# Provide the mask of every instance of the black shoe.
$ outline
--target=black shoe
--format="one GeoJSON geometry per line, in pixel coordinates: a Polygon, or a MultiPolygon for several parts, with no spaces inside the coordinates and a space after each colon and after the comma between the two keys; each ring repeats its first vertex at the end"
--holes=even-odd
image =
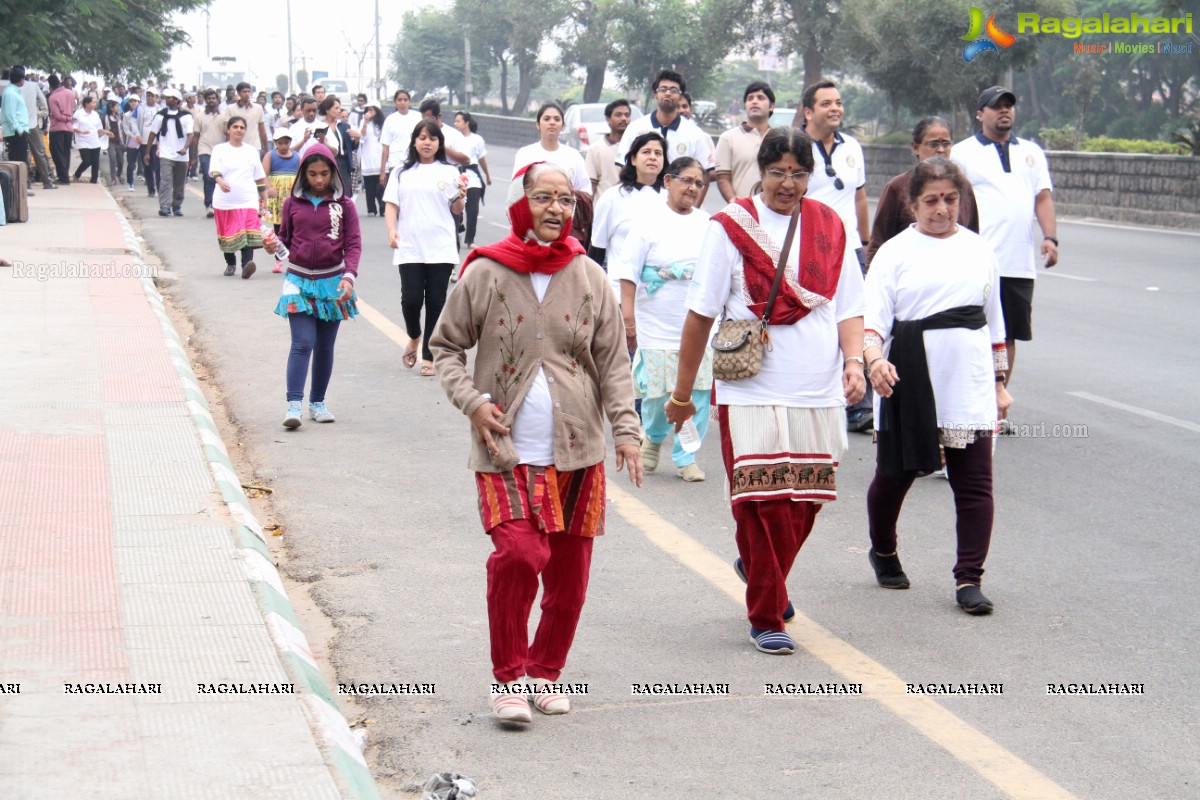
{"type": "Polygon", "coordinates": [[[910,589],[910,582],[902,568],[898,555],[894,554],[884,557],[877,554],[874,548],[870,548],[868,555],[870,562],[875,572],[877,580],[880,586],[890,589],[910,589]]]}
{"type": "Polygon", "coordinates": [[[214,217],[214,213],[213,209],[210,207],[206,209],[206,218],[211,219],[214,217]]]}
{"type": "Polygon", "coordinates": [[[987,615],[992,613],[994,609],[992,602],[983,594],[978,586],[969,585],[956,589],[956,602],[966,612],[973,615],[987,615]]]}
{"type": "Polygon", "coordinates": [[[234,276],[236,272],[236,265],[227,265],[224,272],[224,276],[229,277],[234,276]]]}
{"type": "Polygon", "coordinates": [[[157,214],[161,217],[167,217],[171,216],[170,212],[165,209],[160,209],[157,214]]]}
{"type": "Polygon", "coordinates": [[[250,261],[243,265],[241,275],[242,279],[247,279],[251,277],[257,269],[254,261],[250,261]]]}

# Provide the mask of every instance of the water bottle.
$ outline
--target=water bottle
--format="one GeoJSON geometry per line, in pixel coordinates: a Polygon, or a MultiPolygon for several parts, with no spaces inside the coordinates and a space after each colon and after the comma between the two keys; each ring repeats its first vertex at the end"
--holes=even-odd
{"type": "Polygon", "coordinates": [[[684,422],[679,430],[676,434],[676,438],[684,452],[689,453],[693,453],[699,450],[701,446],[701,437],[693,419],[689,418],[684,422]]]}
{"type": "Polygon", "coordinates": [[[272,225],[268,222],[264,220],[260,220],[260,229],[264,244],[274,241],[278,243],[278,248],[274,254],[275,259],[279,261],[284,261],[288,259],[290,252],[288,248],[278,238],[272,225]]]}

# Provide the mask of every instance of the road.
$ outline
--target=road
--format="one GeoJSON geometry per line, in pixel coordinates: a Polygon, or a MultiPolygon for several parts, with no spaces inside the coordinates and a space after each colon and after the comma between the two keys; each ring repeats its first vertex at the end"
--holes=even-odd
{"type": "MultiPolygon", "coordinates": [[[[281,566],[333,621],[330,660],[340,683],[435,683],[435,695],[346,698],[346,712],[371,718],[369,758],[387,793],[399,797],[435,771],[452,770],[474,778],[486,799],[547,797],[601,800],[652,797],[1170,798],[1194,795],[1198,781],[1194,517],[1190,512],[1200,457],[1196,382],[1200,261],[1197,235],[1061,222],[1062,264],[1037,282],[1035,341],[1021,346],[1012,388],[1015,419],[1029,435],[1000,440],[996,463],[997,521],[985,584],[998,612],[987,618],[969,618],[953,605],[953,506],[948,484],[934,477],[917,482],[900,523],[905,565],[914,587],[905,593],[878,589],[866,560],[865,494],[874,466],[869,438],[854,434],[840,474],[841,497],[823,511],[789,586],[800,615],[792,630],[805,648],[787,659],[759,655],[748,642],[740,584],[727,564],[736,554],[717,449],[710,440],[699,454],[708,482],[684,485],[670,469],[650,475],[641,491],[613,472],[607,536],[597,543],[588,603],[563,681],[588,683],[589,693],[566,718],[537,718],[526,731],[507,730],[490,717],[484,562],[491,548],[479,525],[472,475],[466,468],[468,426],[435,382],[401,366],[401,342],[388,337],[386,321],[400,325],[400,287],[381,218],[363,218],[365,249],[357,291],[377,314],[342,325],[329,403],[339,422],[286,433],[281,426],[288,325],[273,314],[280,280],[263,269],[250,281],[224,277],[214,229],[190,191],[183,219],[159,219],[145,193],[122,194],[146,240],[178,280],[166,291],[193,319],[196,344],[221,390],[259,482],[273,487],[272,514],[283,526],[281,566]],[[861,696],[768,697],[766,683],[864,684],[861,696]],[[1145,684],[1143,696],[1049,696],[1047,683],[1145,684]],[[728,696],[633,696],[633,683],[729,684],[728,696]],[[1004,684],[1001,695],[906,695],[905,684],[1004,684]]],[[[481,242],[502,237],[504,183],[496,181],[481,219],[481,242]]],[[[490,156],[494,175],[510,175],[513,151],[495,147],[490,156]]]]}

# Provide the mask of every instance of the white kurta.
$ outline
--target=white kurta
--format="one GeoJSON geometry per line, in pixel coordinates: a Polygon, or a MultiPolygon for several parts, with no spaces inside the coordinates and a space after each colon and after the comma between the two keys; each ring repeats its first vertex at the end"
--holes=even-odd
{"type": "Polygon", "coordinates": [[[399,168],[392,172],[384,191],[383,201],[398,207],[397,229],[399,246],[393,251],[393,263],[458,264],[458,254],[454,219],[450,211],[450,197],[457,192],[459,173],[457,169],[441,161],[428,164],[417,164],[406,170],[399,168]]]}
{"type": "MultiPolygon", "coordinates": [[[[716,381],[719,403],[743,406],[841,407],[845,404],[842,384],[843,360],[838,337],[837,322],[863,315],[863,277],[852,244],[848,241],[836,293],[831,301],[814,309],[795,324],[770,326],[772,346],[764,355],[760,372],[754,377],[734,382],[716,381]]],[[[687,308],[704,316],[739,320],[756,318],[745,301],[743,258],[718,222],[711,222],[707,231],[696,272],[687,297],[687,308]]],[[[791,217],[769,210],[758,194],[753,199],[762,228],[775,243],[783,243],[791,217]]],[[[794,272],[799,266],[802,220],[797,225],[796,237],[789,255],[788,264],[794,272]]]]}
{"type": "MultiPolygon", "coordinates": [[[[641,187],[633,191],[618,185],[602,195],[594,206],[591,236],[591,242],[594,247],[606,249],[606,261],[610,264],[615,262],[635,219],[644,214],[651,213],[654,208],[665,206],[665,194],[650,187],[641,187]]],[[[619,299],[619,280],[610,270],[610,283],[619,299]]]]}
{"type": "MultiPolygon", "coordinates": [[[[993,249],[982,237],[961,226],[955,234],[943,240],[920,233],[913,225],[884,244],[875,255],[867,278],[865,328],[881,335],[885,341],[885,356],[890,352],[893,321],[917,320],[956,307],[982,304],[989,325],[977,330],[958,328],[925,331],[924,335],[929,374],[937,408],[938,427],[954,430],[993,430],[997,417],[993,345],[1005,342],[1005,331],[999,293],[999,269],[993,249]]],[[[879,397],[875,396],[875,411],[877,420],[879,397]]]]}

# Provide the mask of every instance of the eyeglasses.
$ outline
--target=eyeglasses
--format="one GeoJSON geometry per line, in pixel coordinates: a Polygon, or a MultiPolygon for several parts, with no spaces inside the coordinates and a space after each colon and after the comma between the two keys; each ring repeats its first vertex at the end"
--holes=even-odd
{"type": "Polygon", "coordinates": [[[934,140],[927,142],[923,142],[922,145],[934,150],[946,150],[951,148],[952,144],[951,140],[934,140]]]}
{"type": "Polygon", "coordinates": [[[796,182],[800,182],[806,180],[810,177],[810,173],[805,171],[788,172],[778,169],[772,168],[764,171],[764,175],[778,181],[783,181],[792,180],[796,182]]]}
{"type": "Polygon", "coordinates": [[[673,182],[677,182],[682,184],[686,187],[699,189],[703,189],[705,185],[705,180],[681,176],[672,175],[670,176],[673,182]]]}
{"type": "Polygon", "coordinates": [[[834,178],[834,185],[835,189],[840,191],[846,187],[843,181],[837,174],[834,168],[831,164],[825,164],[825,175],[834,178]]]}
{"type": "Polygon", "coordinates": [[[677,95],[681,94],[681,90],[677,87],[665,87],[661,86],[655,90],[655,94],[662,94],[677,95]]]}
{"type": "Polygon", "coordinates": [[[528,200],[534,205],[539,208],[547,208],[556,202],[565,211],[572,211],[576,204],[576,199],[570,195],[559,196],[539,193],[527,196],[528,200]]]}

